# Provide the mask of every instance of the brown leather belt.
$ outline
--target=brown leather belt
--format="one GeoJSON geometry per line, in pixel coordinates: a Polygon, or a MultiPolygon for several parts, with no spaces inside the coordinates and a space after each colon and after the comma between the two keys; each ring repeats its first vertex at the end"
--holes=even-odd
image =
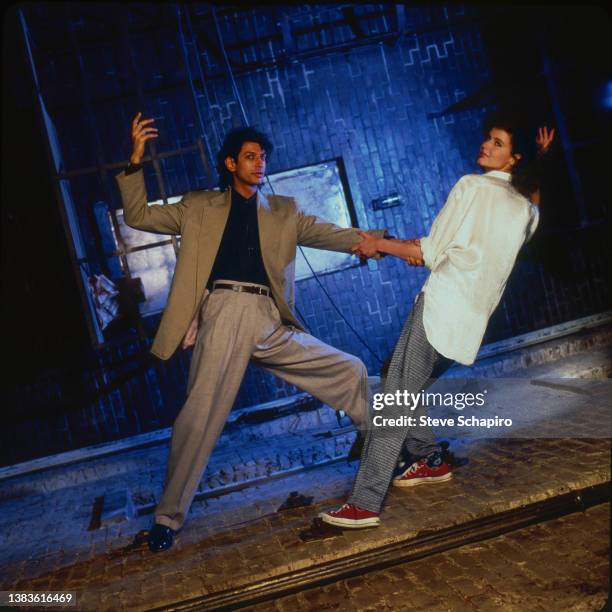
{"type": "Polygon", "coordinates": [[[270,289],[267,287],[236,284],[231,284],[214,282],[213,289],[226,289],[231,290],[237,292],[243,292],[261,295],[270,296],[270,289]]]}

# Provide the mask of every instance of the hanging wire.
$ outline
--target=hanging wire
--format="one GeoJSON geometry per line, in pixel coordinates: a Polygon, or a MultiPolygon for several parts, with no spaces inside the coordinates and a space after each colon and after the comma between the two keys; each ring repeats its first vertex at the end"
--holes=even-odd
{"type": "MultiPolygon", "coordinates": [[[[198,100],[198,95],[196,90],[187,47],[187,43],[182,23],[182,13],[180,4],[176,4],[176,8],[180,42],[183,53],[188,79],[196,110],[200,130],[201,138],[204,142],[207,154],[213,166],[216,164],[206,136],[205,126],[198,100]]],[[[214,127],[216,133],[216,128],[212,121],[214,127]]]]}
{"type": "Polygon", "coordinates": [[[244,125],[248,127],[249,123],[246,111],[242,103],[242,101],[229,60],[223,40],[215,7],[212,7],[212,12],[220,47],[221,48],[226,68],[231,80],[234,96],[240,107],[243,119],[244,125]]]}
{"type": "MultiPolygon", "coordinates": [[[[250,125],[246,111],[242,101],[228,57],[225,47],[218,20],[215,7],[213,5],[212,12],[219,43],[223,56],[227,72],[230,78],[235,99],[238,103],[241,111],[244,125],[246,126],[250,125]]],[[[297,245],[304,259],[316,281],[338,314],[362,344],[375,358],[382,365],[383,361],[345,317],[325,287],[306,256],[301,245],[297,245]]],[[[268,175],[266,173],[266,180],[274,196],[276,196],[275,191],[268,175]]],[[[306,324],[305,318],[296,307],[298,314],[304,323],[306,324]]]]}
{"type": "Polygon", "coordinates": [[[358,332],[350,323],[338,307],[326,289],[321,280],[314,270],[308,259],[307,259],[303,250],[302,246],[298,245],[298,247],[311,271],[313,276],[328,299],[334,308],[350,329],[371,354],[376,358],[378,362],[382,364],[383,360],[379,356],[363,338],[358,332]]]}
{"type": "MultiPolygon", "coordinates": [[[[198,48],[197,41],[194,32],[190,13],[188,9],[185,12],[187,25],[191,39],[195,48],[197,61],[196,63],[199,77],[201,82],[207,108],[211,108],[212,105],[202,67],[202,63],[200,60],[200,54],[198,48]]],[[[217,128],[216,122],[212,120],[212,126],[218,146],[220,147],[222,142],[221,136],[217,128]]]]}

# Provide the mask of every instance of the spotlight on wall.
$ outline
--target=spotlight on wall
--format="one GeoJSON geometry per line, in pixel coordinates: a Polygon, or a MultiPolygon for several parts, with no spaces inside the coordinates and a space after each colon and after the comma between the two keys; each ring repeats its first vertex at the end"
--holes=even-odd
{"type": "Polygon", "coordinates": [[[389,208],[402,204],[400,195],[396,191],[386,196],[374,199],[370,202],[373,210],[379,210],[389,208]]]}

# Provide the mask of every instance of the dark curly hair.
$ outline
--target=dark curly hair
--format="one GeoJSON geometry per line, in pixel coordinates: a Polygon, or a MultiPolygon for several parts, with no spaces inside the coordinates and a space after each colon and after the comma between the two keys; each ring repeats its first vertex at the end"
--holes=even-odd
{"type": "Polygon", "coordinates": [[[502,129],[511,135],[512,154],[518,154],[522,156],[513,167],[511,184],[520,194],[529,199],[534,192],[539,189],[542,178],[542,159],[536,156],[536,146],[534,142],[535,130],[530,130],[520,115],[510,110],[499,110],[490,113],[486,116],[483,127],[484,136],[488,136],[491,129],[495,128],[502,129]]]}
{"type": "Polygon", "coordinates": [[[217,170],[219,177],[219,188],[224,191],[233,184],[233,174],[225,167],[225,160],[228,156],[236,160],[244,143],[247,142],[255,142],[270,156],[273,150],[273,145],[266,135],[251,126],[231,129],[226,135],[220,150],[217,156],[217,170]]]}

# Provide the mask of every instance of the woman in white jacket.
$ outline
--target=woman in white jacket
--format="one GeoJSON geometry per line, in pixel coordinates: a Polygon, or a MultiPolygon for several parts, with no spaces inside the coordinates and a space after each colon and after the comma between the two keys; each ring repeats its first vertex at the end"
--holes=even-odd
{"type": "MultiPolygon", "coordinates": [[[[412,311],[405,324],[391,359],[384,392],[396,396],[396,401],[385,405],[380,415],[399,423],[407,414],[414,419],[411,426],[370,427],[365,442],[360,465],[351,496],[341,508],[320,514],[323,522],[352,528],[370,527],[380,524],[379,514],[402,447],[412,459],[409,466],[393,480],[393,485],[406,487],[426,483],[444,482],[452,477],[451,469],[434,437],[431,427],[417,425],[426,414],[424,405],[407,406],[396,392],[418,394],[430,379],[435,366],[444,358],[468,365],[473,363],[483,338],[489,318],[499,302],[521,246],[531,237],[538,223],[539,183],[533,164],[521,170],[523,158],[512,119],[498,113],[489,117],[477,160],[484,173],[463,176],[452,189],[444,206],[434,221],[428,236],[415,240],[375,239],[363,234],[364,240],[353,250],[361,256],[371,256],[378,252],[396,256],[414,265],[425,265],[432,271],[417,297],[412,311]]],[[[536,140],[539,159],[550,148],[555,131],[540,127],[536,140]]]]}

